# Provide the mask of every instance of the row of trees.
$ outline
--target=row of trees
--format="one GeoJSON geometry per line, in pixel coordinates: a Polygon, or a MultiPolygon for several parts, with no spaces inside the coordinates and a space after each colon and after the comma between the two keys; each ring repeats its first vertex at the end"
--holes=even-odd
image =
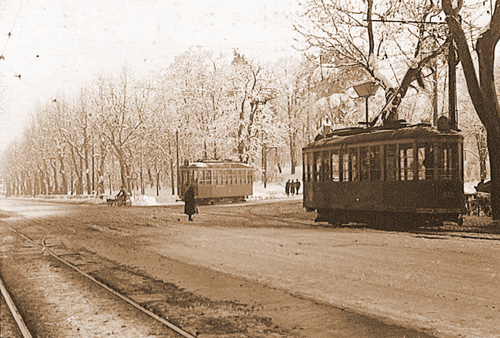
{"type": "MultiPolygon", "coordinates": [[[[346,126],[356,125],[361,119],[359,101],[344,93],[356,82],[375,81],[384,90],[372,102],[373,120],[405,118],[411,122],[427,119],[435,120],[453,105],[452,92],[440,79],[450,59],[457,59],[449,68],[451,72],[460,61],[473,105],[481,123],[478,128],[467,131],[477,139],[477,145],[484,143],[484,130],[487,135],[493,191],[493,217],[500,217],[500,158],[500,111],[495,90],[494,73],[495,47],[500,37],[500,2],[471,1],[462,7],[462,1],[442,0],[380,1],[304,0],[303,14],[295,24],[295,29],[302,38],[303,58],[282,60],[272,65],[263,65],[236,52],[230,59],[200,50],[191,50],[178,56],[170,66],[163,71],[143,77],[133,76],[128,69],[117,75],[99,76],[74,98],[58,98],[37,110],[23,140],[8,148],[4,172],[15,192],[65,193],[68,189],[80,193],[96,188],[90,175],[95,171],[100,185],[107,176],[112,183],[115,174],[123,186],[135,185],[136,180],[159,183],[168,179],[173,187],[178,148],[180,159],[210,159],[235,158],[258,166],[261,150],[267,143],[286,149],[278,163],[288,159],[293,170],[298,162],[300,146],[312,140],[316,130],[324,119],[346,126]],[[470,50],[474,45],[479,56],[475,59],[470,50]]],[[[479,147],[483,166],[486,156],[483,148],[479,147]]],[[[467,116],[468,125],[476,125],[468,122],[478,117],[467,116]]]]}
{"type": "Polygon", "coordinates": [[[10,145],[4,155],[3,175],[8,181],[8,194],[89,194],[93,191],[103,194],[105,187],[115,191],[119,184],[129,189],[138,188],[144,193],[145,185],[155,185],[158,193],[163,183],[175,188],[177,161],[201,159],[233,159],[252,164],[259,170],[261,150],[264,144],[276,146],[289,151],[280,151],[277,160],[281,167],[287,159],[294,170],[298,162],[299,150],[305,142],[310,142],[323,114],[313,106],[317,95],[313,89],[318,67],[306,60],[290,58],[265,68],[249,60],[235,51],[231,58],[216,57],[205,50],[193,49],[178,56],[168,68],[158,73],[139,77],[130,69],[123,69],[119,74],[99,75],[72,97],[59,97],[36,109],[22,139],[10,145]]]}

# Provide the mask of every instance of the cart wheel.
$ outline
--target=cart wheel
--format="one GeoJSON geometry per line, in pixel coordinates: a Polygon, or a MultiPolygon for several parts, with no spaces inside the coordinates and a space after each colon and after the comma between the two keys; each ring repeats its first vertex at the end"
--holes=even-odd
{"type": "Polygon", "coordinates": [[[125,202],[124,203],[125,206],[130,207],[132,204],[131,199],[127,198],[125,202]]]}

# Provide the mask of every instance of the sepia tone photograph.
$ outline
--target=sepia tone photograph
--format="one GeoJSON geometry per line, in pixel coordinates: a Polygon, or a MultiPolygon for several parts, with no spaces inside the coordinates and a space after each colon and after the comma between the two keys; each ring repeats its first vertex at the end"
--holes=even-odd
{"type": "Polygon", "coordinates": [[[500,52],[500,2],[493,0],[31,0],[3,0],[0,5],[0,338],[45,338],[90,337],[305,338],[500,337],[500,106],[497,92],[500,52]]]}

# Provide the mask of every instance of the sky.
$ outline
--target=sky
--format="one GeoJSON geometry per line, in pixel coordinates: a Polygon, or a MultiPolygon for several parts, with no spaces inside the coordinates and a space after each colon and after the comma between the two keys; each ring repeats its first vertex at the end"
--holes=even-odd
{"type": "Polygon", "coordinates": [[[30,113],[34,111],[37,105],[52,101],[57,96],[74,92],[100,72],[108,73],[117,70],[125,65],[140,69],[157,69],[168,66],[175,56],[193,46],[198,46],[229,55],[235,48],[248,57],[256,60],[269,61],[284,56],[298,53],[293,47],[296,36],[292,29],[293,19],[299,11],[298,0],[88,0],[5,0],[0,5],[0,107],[0,151],[13,139],[21,135],[30,113]]]}

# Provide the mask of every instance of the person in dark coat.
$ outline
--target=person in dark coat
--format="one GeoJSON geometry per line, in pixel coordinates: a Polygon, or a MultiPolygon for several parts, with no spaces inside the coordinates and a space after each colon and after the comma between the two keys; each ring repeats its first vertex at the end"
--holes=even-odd
{"type": "Polygon", "coordinates": [[[294,183],[295,188],[295,192],[298,196],[299,192],[300,188],[301,188],[301,184],[297,178],[296,181],[294,183]]]}
{"type": "Polygon", "coordinates": [[[293,197],[295,194],[295,184],[293,180],[291,180],[290,183],[290,193],[293,197]]]}
{"type": "Polygon", "coordinates": [[[288,180],[285,185],[285,192],[288,197],[290,193],[290,188],[291,184],[290,180],[288,180]]]}
{"type": "Polygon", "coordinates": [[[125,186],[121,186],[121,188],[117,195],[116,194],[116,199],[119,201],[124,201],[126,200],[128,196],[128,192],[127,191],[124,187],[125,186]]]}
{"type": "Polygon", "coordinates": [[[186,192],[184,197],[185,205],[184,209],[184,213],[188,215],[189,219],[189,221],[193,221],[192,216],[192,215],[196,213],[196,202],[195,198],[194,187],[191,185],[186,192]]]}

